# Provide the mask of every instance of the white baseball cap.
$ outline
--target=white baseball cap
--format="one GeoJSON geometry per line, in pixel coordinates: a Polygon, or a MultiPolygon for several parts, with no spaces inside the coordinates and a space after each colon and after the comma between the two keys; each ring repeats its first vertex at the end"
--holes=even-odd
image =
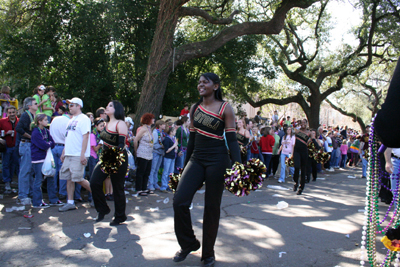
{"type": "Polygon", "coordinates": [[[41,85],[37,88],[40,90],[44,90],[47,88],[43,85],[41,85]]]}
{"type": "Polygon", "coordinates": [[[75,97],[69,100],[68,99],[66,100],[67,104],[71,104],[71,103],[79,105],[83,108],[83,101],[79,98],[75,97]]]}

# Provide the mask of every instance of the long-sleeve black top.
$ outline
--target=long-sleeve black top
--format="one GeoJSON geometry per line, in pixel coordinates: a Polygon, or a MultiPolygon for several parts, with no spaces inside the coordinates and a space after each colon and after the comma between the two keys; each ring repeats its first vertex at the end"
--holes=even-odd
{"type": "Polygon", "coordinates": [[[386,99],[380,111],[378,111],[377,115],[374,121],[375,130],[384,145],[388,147],[396,148],[400,148],[400,138],[398,137],[400,130],[400,104],[400,57],[398,62],[391,81],[388,91],[386,99]]]}
{"type": "Polygon", "coordinates": [[[34,114],[33,116],[28,110],[22,114],[20,118],[16,128],[16,132],[19,134],[16,142],[19,143],[20,140],[30,140],[30,138],[27,138],[23,136],[26,133],[30,135],[32,134],[32,129],[31,131],[30,126],[32,121],[31,118],[34,118],[34,114]]]}

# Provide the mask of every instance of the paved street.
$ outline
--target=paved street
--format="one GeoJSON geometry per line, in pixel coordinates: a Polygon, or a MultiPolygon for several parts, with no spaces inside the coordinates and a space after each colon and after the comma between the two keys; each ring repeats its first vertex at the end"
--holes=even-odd
{"type": "MultiPolygon", "coordinates": [[[[306,185],[303,195],[298,196],[291,190],[293,182],[278,184],[276,179],[266,181],[262,189],[252,193],[248,196],[239,198],[226,191],[223,197],[219,234],[215,248],[218,267],[233,266],[333,266],[347,267],[359,265],[359,251],[363,214],[359,209],[364,209],[365,195],[365,179],[360,179],[361,169],[320,174],[321,179],[306,185]],[[284,209],[277,209],[278,201],[286,201],[289,206],[284,209]],[[267,186],[278,186],[290,190],[272,189],[267,186]],[[348,178],[349,175],[356,175],[355,179],[348,178]]],[[[79,210],[60,213],[56,207],[40,210],[32,209],[27,206],[25,211],[6,212],[6,208],[16,206],[16,195],[6,196],[0,202],[1,217],[0,232],[0,258],[1,266],[100,266],[114,267],[119,266],[201,266],[200,251],[193,253],[182,263],[174,263],[171,259],[179,247],[174,234],[172,200],[174,194],[160,193],[144,197],[134,197],[131,191],[128,197],[127,212],[129,218],[126,224],[116,227],[109,226],[112,216],[108,215],[103,222],[93,224],[93,219],[96,215],[95,209],[78,203],[79,210]],[[33,213],[34,218],[24,218],[23,214],[33,213]],[[168,197],[170,201],[166,204],[162,201],[168,197]],[[90,237],[86,238],[83,233],[91,233],[90,237]]],[[[193,200],[192,217],[196,235],[201,240],[201,231],[204,194],[200,190],[193,200]]],[[[378,252],[385,252],[379,242],[377,248],[378,252]]],[[[108,202],[112,210],[114,202],[108,202]]],[[[388,207],[383,203],[382,208],[388,207]]]]}

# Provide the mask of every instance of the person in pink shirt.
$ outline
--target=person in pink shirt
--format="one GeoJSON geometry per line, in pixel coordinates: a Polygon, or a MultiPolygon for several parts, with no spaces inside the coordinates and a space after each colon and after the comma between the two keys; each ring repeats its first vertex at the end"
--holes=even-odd
{"type": "Polygon", "coordinates": [[[341,146],[340,144],[341,157],[340,166],[341,168],[345,168],[347,159],[347,155],[348,151],[347,141],[345,140],[343,140],[341,146]]]}
{"type": "MultiPolygon", "coordinates": [[[[287,127],[285,133],[285,134],[282,138],[281,146],[278,153],[281,153],[280,157],[281,165],[281,170],[280,177],[277,183],[281,183],[285,182],[286,158],[290,158],[293,153],[295,142],[295,136],[292,130],[292,127],[287,127]]],[[[294,173],[294,168],[290,167],[292,173],[294,173]]]]}

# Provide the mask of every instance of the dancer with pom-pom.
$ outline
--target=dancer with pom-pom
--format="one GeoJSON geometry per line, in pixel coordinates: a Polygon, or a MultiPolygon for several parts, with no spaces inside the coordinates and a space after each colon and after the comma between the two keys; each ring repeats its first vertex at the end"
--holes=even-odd
{"type": "Polygon", "coordinates": [[[193,230],[189,208],[195,193],[205,181],[205,201],[203,227],[202,258],[203,266],[214,266],[215,261],[214,246],[216,239],[219,225],[221,200],[224,187],[224,175],[227,169],[231,164],[223,135],[225,130],[225,136],[233,162],[241,162],[239,146],[236,138],[235,121],[234,111],[230,105],[222,100],[219,76],[213,73],[206,73],[201,75],[197,88],[201,97],[200,101],[192,106],[190,113],[191,122],[189,140],[183,173],[176,190],[173,203],[175,231],[181,249],[176,254],[173,260],[177,262],[183,261],[191,251],[197,251],[200,247],[200,243],[196,238],[193,230]]]}

